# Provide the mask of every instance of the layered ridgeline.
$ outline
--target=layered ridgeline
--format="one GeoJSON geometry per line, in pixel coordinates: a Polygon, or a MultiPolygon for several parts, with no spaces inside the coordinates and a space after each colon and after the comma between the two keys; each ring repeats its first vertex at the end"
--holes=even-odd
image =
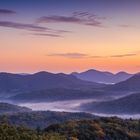
{"type": "Polygon", "coordinates": [[[114,74],[110,72],[99,71],[97,70],[91,69],[89,70],[88,70],[84,72],[79,73],[75,72],[72,73],[72,75],[73,75],[80,79],[93,82],[102,83],[108,83],[106,84],[111,83],[117,83],[125,80],[131,77],[132,76],[134,75],[132,74],[130,74],[125,72],[121,72],[114,74]]]}
{"type": "Polygon", "coordinates": [[[137,74],[136,74],[128,79],[124,81],[118,83],[114,85],[109,86],[106,88],[110,90],[125,91],[133,91],[131,92],[136,91],[140,91],[140,73],[139,73],[137,74]]]}
{"type": "MultiPolygon", "coordinates": [[[[89,88],[83,87],[79,88],[54,88],[43,90],[38,90],[34,91],[24,92],[20,94],[13,95],[13,96],[6,99],[11,100],[17,102],[41,102],[58,101],[71,100],[84,99],[103,100],[110,100],[123,97],[125,96],[139,92],[140,92],[140,74],[137,74],[124,81],[113,85],[108,85],[96,84],[99,86],[95,86],[95,82],[93,86],[86,86],[89,88]]],[[[74,82],[73,83],[74,85],[74,82]]]]}
{"type": "Polygon", "coordinates": [[[83,89],[96,88],[104,86],[103,84],[99,84],[91,82],[87,82],[79,79],[74,76],[60,73],[61,74],[56,74],[45,72],[40,72],[38,73],[25,75],[6,73],[0,73],[0,97],[2,97],[14,95],[20,93],[39,90],[43,90],[57,88],[76,89],[83,89]]]}
{"type": "Polygon", "coordinates": [[[37,72],[39,73],[31,74],[22,74],[0,73],[0,98],[2,101],[11,102],[11,101],[15,103],[18,102],[42,102],[66,100],[79,99],[83,99],[92,98],[96,96],[101,96],[99,95],[101,94],[98,95],[99,90],[94,95],[94,90],[98,90],[106,85],[93,82],[89,82],[79,79],[72,75],[63,74],[63,73],[56,74],[45,72],[37,72]]]}
{"type": "Polygon", "coordinates": [[[91,111],[92,113],[96,112],[105,113],[111,113],[115,114],[119,113],[130,114],[134,114],[139,113],[139,109],[138,98],[139,95],[135,95],[136,93],[140,94],[140,74],[137,74],[124,81],[117,83],[113,85],[108,85],[100,84],[93,82],[89,82],[81,80],[75,77],[75,76],[63,74],[54,74],[46,72],[39,72],[39,73],[27,75],[12,74],[2,73],[0,75],[0,90],[1,100],[9,101],[13,101],[15,103],[23,103],[40,102],[63,101],[74,100],[78,100],[78,104],[80,99],[85,100],[92,100],[95,102],[91,103],[85,104],[80,107],[80,111],[91,111]],[[132,93],[133,97],[132,101],[130,96],[132,93]],[[98,101],[98,103],[96,102],[94,101],[98,101]],[[111,109],[108,108],[110,107],[111,109]]]}
{"type": "MultiPolygon", "coordinates": [[[[85,81],[80,79],[73,75],[69,75],[61,73],[57,74],[50,73],[46,72],[37,72],[39,73],[31,74],[18,74],[4,73],[0,73],[0,94],[1,100],[23,102],[28,102],[32,101],[35,102],[52,101],[61,100],[82,99],[87,99],[106,98],[106,97],[110,98],[109,96],[115,91],[109,90],[106,91],[107,88],[102,88],[107,86],[107,85],[98,83],[85,81]]],[[[106,80],[108,76],[114,75],[108,72],[101,72],[93,70],[89,70],[88,73],[92,72],[95,75],[103,80],[106,80]],[[99,73],[101,74],[96,74],[99,73]]],[[[124,76],[123,80],[132,75],[121,72],[123,73],[116,74],[116,78],[117,76],[119,79],[119,75],[126,75],[128,76],[124,76]]],[[[92,76],[95,78],[92,78],[97,80],[95,76],[92,76]]],[[[89,75],[89,77],[93,77],[91,76],[89,75]]]]}
{"type": "Polygon", "coordinates": [[[80,75],[84,75],[85,79],[83,78],[81,78],[75,74],[74,73],[69,75],[61,73],[57,74],[55,74],[47,72],[40,72],[33,74],[18,74],[4,73],[0,73],[0,97],[1,97],[7,94],[8,95],[25,92],[28,91],[43,90],[56,88],[73,89],[82,89],[99,88],[104,86],[104,84],[98,84],[95,82],[110,83],[114,83],[125,80],[132,76],[131,74],[128,74],[124,72],[121,72],[115,75],[111,73],[107,72],[102,72],[94,70],[89,70],[89,71],[79,74],[80,75]],[[109,77],[113,77],[111,76],[115,77],[121,80],[112,81],[108,81],[109,77]],[[94,80],[83,81],[91,77],[94,80]],[[92,81],[93,82],[88,82],[88,81],[92,81]]]}
{"type": "Polygon", "coordinates": [[[6,101],[10,101],[18,103],[25,103],[27,102],[32,103],[43,102],[66,101],[78,100],[86,100],[97,99],[97,100],[110,98],[111,93],[112,95],[112,91],[110,92],[108,91],[106,95],[106,92],[104,90],[96,89],[90,89],[90,88],[85,90],[81,89],[74,89],[58,88],[54,88],[52,89],[42,90],[36,91],[26,92],[14,95],[7,98],[6,97],[6,101]]]}
{"type": "MultiPolygon", "coordinates": [[[[0,96],[1,100],[10,100],[20,99],[22,98],[23,100],[27,98],[26,102],[27,101],[31,101],[30,100],[32,97],[36,102],[37,98],[39,103],[40,101],[41,96],[43,100],[45,99],[43,96],[47,97],[46,98],[46,101],[50,97],[45,95],[50,95],[50,93],[53,100],[57,100],[56,99],[55,95],[62,94],[60,95],[62,98],[64,94],[65,97],[67,93],[70,94],[71,92],[80,94],[78,93],[85,91],[86,91],[90,89],[96,89],[105,86],[104,84],[99,84],[97,83],[84,81],[79,79],[72,75],[63,74],[63,73],[56,74],[45,72],[37,72],[39,73],[23,75],[18,74],[4,73],[0,73],[0,96]],[[29,95],[29,97],[26,96],[29,95]]],[[[86,94],[86,93],[87,92],[83,93],[86,94]]]]}
{"type": "Polygon", "coordinates": [[[139,104],[140,100],[140,93],[136,93],[138,94],[132,94],[125,97],[114,100],[109,101],[95,102],[84,104],[81,106],[81,110],[91,112],[97,113],[112,114],[126,114],[130,115],[135,114],[140,114],[140,108],[139,104]]]}
{"type": "Polygon", "coordinates": [[[128,79],[125,81],[118,83],[117,84],[106,87],[106,92],[110,90],[114,91],[119,94],[121,93],[123,97],[121,97],[117,99],[109,101],[94,102],[81,105],[81,110],[86,111],[97,113],[114,114],[140,114],[140,108],[139,104],[140,98],[140,74],[137,74],[132,77],[128,79]],[[125,93],[129,93],[128,95],[125,93]],[[122,94],[123,92],[124,94],[124,95],[122,94]]]}

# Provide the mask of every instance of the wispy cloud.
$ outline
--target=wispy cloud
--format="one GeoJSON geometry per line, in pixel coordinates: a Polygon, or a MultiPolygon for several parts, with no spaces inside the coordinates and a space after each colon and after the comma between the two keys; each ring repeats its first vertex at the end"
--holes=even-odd
{"type": "Polygon", "coordinates": [[[89,58],[107,58],[109,56],[89,56],[89,58]]]}
{"type": "Polygon", "coordinates": [[[105,20],[109,18],[105,17],[102,17],[95,14],[92,14],[88,12],[74,12],[71,14],[75,17],[83,18],[92,19],[94,18],[95,19],[105,20]]]}
{"type": "Polygon", "coordinates": [[[60,57],[73,58],[90,58],[88,59],[93,58],[104,58],[108,56],[93,56],[89,54],[80,53],[76,52],[72,52],[74,53],[54,53],[46,55],[48,56],[56,56],[60,57]]]}
{"type": "Polygon", "coordinates": [[[44,36],[57,37],[61,37],[61,34],[69,32],[70,31],[61,30],[57,30],[45,27],[40,26],[33,24],[27,24],[14,22],[8,21],[0,21],[0,27],[12,28],[17,29],[29,31],[33,31],[35,33],[30,33],[33,35],[44,36]]]}
{"type": "Polygon", "coordinates": [[[56,37],[64,37],[62,35],[56,34],[43,33],[31,33],[31,35],[39,36],[43,36],[56,37]]]}
{"type": "Polygon", "coordinates": [[[116,58],[123,57],[128,57],[138,55],[137,53],[132,53],[128,54],[125,54],[113,55],[109,57],[118,57],[116,58]]]}
{"type": "Polygon", "coordinates": [[[43,16],[38,19],[37,20],[38,23],[62,23],[60,22],[65,23],[69,23],[80,24],[89,26],[102,27],[103,27],[101,20],[106,19],[106,17],[100,17],[94,14],[91,14],[87,12],[73,12],[72,15],[68,16],[59,15],[43,16]]]}
{"type": "Polygon", "coordinates": [[[123,54],[118,54],[112,55],[108,56],[110,55],[106,56],[90,56],[90,58],[117,58],[130,57],[135,56],[140,54],[138,51],[137,53],[133,53],[123,54]]]}
{"type": "Polygon", "coordinates": [[[0,16],[1,14],[4,15],[2,14],[6,15],[4,14],[10,15],[8,14],[12,15],[10,14],[16,14],[16,12],[12,10],[6,9],[0,9],[0,16]]]}
{"type": "Polygon", "coordinates": [[[119,58],[130,57],[135,56],[140,54],[139,52],[136,53],[122,54],[113,55],[109,56],[110,55],[107,56],[93,55],[81,53],[73,52],[75,53],[54,53],[46,55],[48,56],[56,56],[61,57],[72,58],[76,58],[74,59],[79,58],[93,59],[96,58],[94,59],[103,58],[119,58]]]}
{"type": "Polygon", "coordinates": [[[5,27],[13,28],[17,29],[21,29],[33,31],[42,31],[51,30],[49,29],[48,28],[35,25],[31,24],[26,24],[14,22],[8,21],[0,21],[0,26],[5,27]]]}
{"type": "Polygon", "coordinates": [[[49,54],[46,56],[56,56],[70,58],[83,58],[88,57],[88,54],[79,53],[73,52],[75,53],[59,53],[49,54]]]}
{"type": "MultiPolygon", "coordinates": [[[[32,23],[22,23],[11,21],[0,21],[0,27],[10,28],[28,31],[32,32],[28,34],[31,34],[29,35],[42,36],[59,37],[64,37],[62,36],[66,33],[70,33],[73,31],[62,30],[54,29],[49,27],[43,26],[37,23],[57,23],[59,22],[72,23],[86,25],[90,26],[103,27],[101,20],[105,19],[105,17],[100,17],[96,15],[88,13],[89,12],[74,12],[70,15],[72,16],[66,16],[56,15],[40,17],[37,21],[38,22],[32,23]]],[[[0,14],[15,14],[16,12],[11,10],[5,9],[0,9],[0,14]]]]}

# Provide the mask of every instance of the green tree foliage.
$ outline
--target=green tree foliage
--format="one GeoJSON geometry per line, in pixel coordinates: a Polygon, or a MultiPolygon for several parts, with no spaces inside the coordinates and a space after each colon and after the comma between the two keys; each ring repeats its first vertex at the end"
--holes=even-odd
{"type": "Polygon", "coordinates": [[[133,119],[125,120],[121,119],[112,117],[113,118],[101,118],[86,120],[67,121],[67,122],[59,124],[54,124],[42,130],[39,126],[35,129],[31,129],[20,126],[10,125],[9,122],[1,122],[0,127],[0,140],[140,140],[140,120],[131,120],[133,119]]]}
{"type": "Polygon", "coordinates": [[[12,126],[6,123],[1,123],[0,126],[0,140],[66,140],[65,136],[63,136],[59,134],[54,132],[55,133],[40,133],[40,135],[37,131],[22,127],[20,127],[12,126]]]}
{"type": "Polygon", "coordinates": [[[43,130],[46,132],[56,132],[66,136],[67,138],[68,139],[73,137],[73,138],[81,140],[140,140],[140,128],[139,130],[140,121],[136,120],[126,120],[115,118],[111,117],[113,118],[103,118],[91,120],[87,120],[71,121],[66,122],[62,124],[54,125],[52,125],[43,130]]]}

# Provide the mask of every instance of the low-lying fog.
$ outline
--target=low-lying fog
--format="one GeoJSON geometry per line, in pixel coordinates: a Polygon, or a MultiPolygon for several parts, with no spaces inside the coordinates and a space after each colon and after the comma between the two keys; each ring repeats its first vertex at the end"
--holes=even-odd
{"type": "Polygon", "coordinates": [[[28,103],[18,104],[18,105],[27,107],[32,109],[33,110],[45,110],[58,111],[62,111],[73,112],[77,112],[81,111],[77,109],[81,104],[85,103],[89,103],[94,101],[96,100],[90,99],[86,99],[82,100],[76,100],[60,101],[50,102],[32,103],[28,103]]]}
{"type": "MultiPolygon", "coordinates": [[[[17,105],[24,106],[30,108],[34,111],[40,111],[38,110],[44,111],[48,110],[53,111],[58,111],[73,112],[83,112],[79,109],[78,108],[79,106],[84,103],[89,103],[94,101],[98,101],[97,100],[89,99],[85,100],[78,100],[62,101],[49,102],[37,103],[22,103],[17,105]]],[[[90,112],[91,113],[98,116],[103,116],[108,117],[115,116],[126,119],[132,118],[134,119],[138,119],[140,118],[140,114],[137,114],[133,115],[135,114],[129,115],[125,114],[119,115],[121,114],[115,115],[117,114],[113,115],[115,114],[106,114],[90,112]]],[[[87,113],[89,113],[88,111],[87,113]]]]}

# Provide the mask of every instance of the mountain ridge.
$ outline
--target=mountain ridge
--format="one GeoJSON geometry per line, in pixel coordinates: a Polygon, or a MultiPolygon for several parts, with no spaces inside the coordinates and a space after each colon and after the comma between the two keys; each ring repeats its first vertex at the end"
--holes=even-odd
{"type": "Polygon", "coordinates": [[[103,84],[99,84],[94,82],[89,82],[79,79],[72,75],[62,74],[63,73],[55,74],[47,72],[42,71],[37,73],[28,75],[13,74],[9,73],[0,73],[0,93],[1,97],[3,95],[9,94],[7,95],[14,94],[15,94],[23,92],[39,90],[42,90],[54,88],[67,88],[78,89],[91,88],[95,88],[104,86],[103,84]]]}
{"type": "Polygon", "coordinates": [[[132,74],[130,74],[126,72],[122,71],[118,72],[119,73],[114,74],[110,72],[105,71],[101,71],[93,69],[92,69],[79,73],[75,72],[71,73],[73,75],[82,80],[91,81],[91,82],[104,83],[109,83],[109,84],[113,83],[117,83],[125,80],[131,77],[132,76],[134,75],[132,74]]]}
{"type": "Polygon", "coordinates": [[[131,91],[136,91],[134,92],[139,91],[140,91],[140,73],[138,73],[128,79],[124,81],[117,83],[114,85],[106,87],[111,90],[119,90],[117,91],[121,90],[124,91],[122,90],[131,91]]]}

